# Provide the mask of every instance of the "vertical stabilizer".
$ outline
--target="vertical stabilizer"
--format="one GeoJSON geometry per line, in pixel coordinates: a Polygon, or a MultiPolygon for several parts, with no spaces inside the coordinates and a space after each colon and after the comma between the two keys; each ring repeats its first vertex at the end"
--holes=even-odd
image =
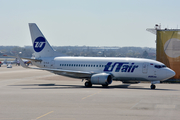
{"type": "Polygon", "coordinates": [[[34,53],[34,57],[37,59],[39,59],[43,57],[54,57],[54,54],[55,52],[46,39],[42,33],[39,29],[37,25],[34,23],[29,23],[29,27],[32,41],[34,53]]]}
{"type": "Polygon", "coordinates": [[[3,64],[7,64],[7,57],[3,62],[3,64]]]}

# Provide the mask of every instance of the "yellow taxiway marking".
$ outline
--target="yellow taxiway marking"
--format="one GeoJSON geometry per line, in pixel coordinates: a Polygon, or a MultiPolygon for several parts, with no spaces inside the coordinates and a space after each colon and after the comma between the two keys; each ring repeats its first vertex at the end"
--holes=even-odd
{"type": "Polygon", "coordinates": [[[92,94],[81,99],[83,100],[87,98],[97,94],[101,92],[100,90],[99,92],[92,94]]]}
{"type": "Polygon", "coordinates": [[[49,112],[41,116],[36,118],[35,120],[39,119],[55,111],[50,111],[52,112],[49,112]]]}

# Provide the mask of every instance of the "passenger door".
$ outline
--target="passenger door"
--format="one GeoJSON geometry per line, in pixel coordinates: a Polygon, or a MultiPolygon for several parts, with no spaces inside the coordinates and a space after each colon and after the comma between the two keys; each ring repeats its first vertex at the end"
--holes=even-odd
{"type": "Polygon", "coordinates": [[[148,70],[148,63],[143,63],[142,66],[142,73],[147,74],[148,70]]]}

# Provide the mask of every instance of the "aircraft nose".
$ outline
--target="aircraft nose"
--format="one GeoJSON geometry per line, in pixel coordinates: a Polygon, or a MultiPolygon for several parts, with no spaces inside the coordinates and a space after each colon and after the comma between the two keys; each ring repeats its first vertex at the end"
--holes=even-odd
{"type": "Polygon", "coordinates": [[[169,68],[167,72],[166,70],[166,74],[167,78],[171,78],[171,77],[175,76],[176,73],[172,70],[170,69],[169,68]]]}

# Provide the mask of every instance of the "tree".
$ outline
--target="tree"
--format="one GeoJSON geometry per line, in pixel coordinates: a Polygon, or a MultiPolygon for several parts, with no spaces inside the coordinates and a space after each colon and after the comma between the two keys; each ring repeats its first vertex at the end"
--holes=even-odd
{"type": "Polygon", "coordinates": [[[147,58],[148,56],[148,52],[145,50],[142,55],[143,58],[147,58]]]}

